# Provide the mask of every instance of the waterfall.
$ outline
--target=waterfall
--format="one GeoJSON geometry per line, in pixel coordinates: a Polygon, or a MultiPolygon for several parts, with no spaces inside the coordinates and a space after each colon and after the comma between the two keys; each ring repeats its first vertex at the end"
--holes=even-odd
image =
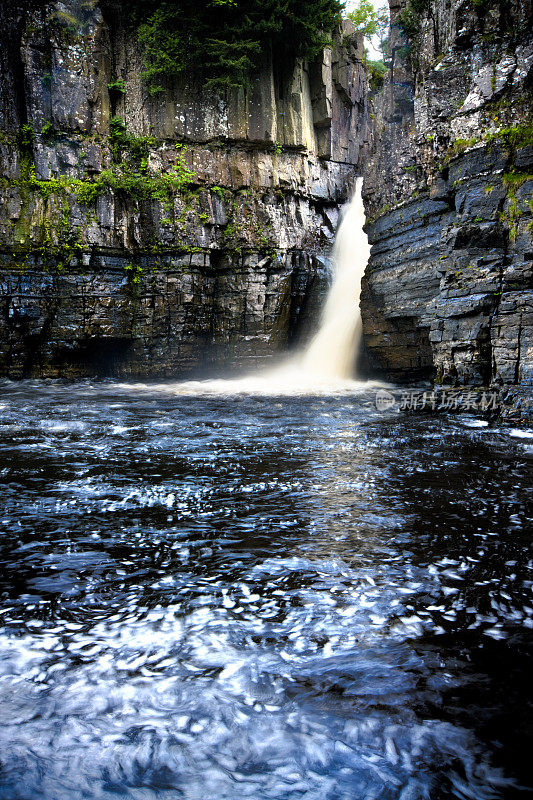
{"type": "Polygon", "coordinates": [[[201,381],[190,381],[166,386],[170,391],[185,395],[249,393],[263,395],[286,395],[328,393],[339,391],[353,391],[356,386],[362,386],[353,380],[356,353],[361,335],[361,320],[359,306],[361,280],[369,257],[370,249],[363,227],[365,218],[361,194],[361,179],[358,178],[353,196],[344,213],[336,237],[332,255],[332,280],[317,332],[305,350],[293,356],[277,367],[228,380],[221,379],[201,381]]]}
{"type": "Polygon", "coordinates": [[[367,237],[363,229],[365,218],[363,203],[361,194],[362,180],[358,178],[353,196],[344,215],[336,236],[333,253],[333,273],[331,285],[321,317],[319,328],[302,357],[301,365],[304,372],[321,377],[344,379],[351,378],[354,370],[356,352],[359,346],[362,331],[359,304],[362,278],[370,253],[367,237]]]}

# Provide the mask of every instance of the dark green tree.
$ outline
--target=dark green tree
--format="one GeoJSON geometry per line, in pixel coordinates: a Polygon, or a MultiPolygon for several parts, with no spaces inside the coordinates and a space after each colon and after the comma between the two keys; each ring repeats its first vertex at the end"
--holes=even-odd
{"type": "Polygon", "coordinates": [[[133,19],[144,54],[144,76],[152,94],[161,91],[168,82],[181,73],[191,70],[202,75],[206,85],[219,89],[235,86],[247,86],[254,71],[258,69],[271,51],[277,59],[311,58],[328,42],[332,30],[341,18],[342,5],[340,0],[132,0],[133,19]]]}

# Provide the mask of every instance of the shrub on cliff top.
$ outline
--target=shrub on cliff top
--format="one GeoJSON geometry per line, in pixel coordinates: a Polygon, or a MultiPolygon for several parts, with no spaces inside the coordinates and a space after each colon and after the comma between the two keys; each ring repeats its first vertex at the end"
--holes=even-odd
{"type": "Polygon", "coordinates": [[[252,73],[262,65],[271,52],[277,60],[314,57],[328,41],[328,35],[340,20],[342,7],[340,0],[132,0],[133,18],[144,53],[144,76],[152,94],[162,91],[164,83],[188,69],[201,74],[206,85],[218,89],[234,86],[248,86],[252,73]]]}

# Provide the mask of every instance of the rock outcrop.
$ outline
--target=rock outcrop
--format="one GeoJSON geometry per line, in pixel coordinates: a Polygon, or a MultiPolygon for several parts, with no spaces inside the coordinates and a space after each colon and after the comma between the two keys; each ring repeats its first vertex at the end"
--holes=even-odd
{"type": "Polygon", "coordinates": [[[240,368],[283,348],[306,328],[341,208],[348,195],[367,126],[365,70],[362,64],[362,43],[348,23],[336,33],[334,45],[312,64],[298,62],[288,71],[268,62],[249,90],[210,94],[189,75],[153,98],[141,80],[142,59],[134,33],[125,26],[117,4],[67,0],[43,4],[22,0],[2,6],[0,54],[0,374],[11,376],[177,376],[231,364],[240,368]]]}
{"type": "Polygon", "coordinates": [[[362,161],[365,176],[364,191],[372,253],[364,282],[361,303],[366,346],[372,365],[397,380],[411,380],[424,376],[449,384],[533,384],[533,244],[532,240],[533,138],[532,115],[533,55],[531,0],[450,0],[391,0],[390,68],[381,91],[372,98],[373,136],[362,161]]]}

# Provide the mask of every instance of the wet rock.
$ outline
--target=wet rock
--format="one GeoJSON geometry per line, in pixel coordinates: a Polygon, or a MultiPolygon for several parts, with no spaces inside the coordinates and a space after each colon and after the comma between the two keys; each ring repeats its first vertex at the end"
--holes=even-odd
{"type": "Polygon", "coordinates": [[[265,64],[249,90],[231,90],[222,95],[205,90],[193,75],[182,76],[169,90],[151,98],[142,79],[142,58],[136,39],[122,18],[107,18],[108,6],[69,0],[38,5],[21,0],[3,11],[5,21],[0,36],[11,58],[0,58],[0,168],[7,181],[0,189],[4,201],[0,207],[0,374],[17,375],[180,375],[207,368],[248,365],[288,346],[317,314],[316,294],[324,289],[323,264],[331,246],[340,210],[349,197],[360,150],[368,127],[362,41],[347,22],[336,32],[332,44],[313,63],[265,64]],[[98,180],[125,165],[124,174],[149,186],[175,167],[179,156],[195,176],[186,190],[171,197],[157,192],[107,188],[93,197],[78,196],[75,181],[98,180]],[[112,116],[130,138],[117,148],[109,134],[112,116]],[[114,94],[107,85],[120,76],[125,91],[114,94]],[[132,158],[128,142],[142,154],[132,158]]]}
{"type": "Polygon", "coordinates": [[[531,342],[533,335],[533,260],[531,189],[532,144],[530,140],[532,43],[527,25],[528,9],[513,1],[502,16],[497,5],[480,15],[469,2],[433,0],[420,15],[420,31],[409,41],[398,17],[407,2],[391,3],[391,69],[385,78],[384,87],[372,100],[372,135],[361,160],[365,175],[363,194],[370,219],[367,227],[372,249],[361,298],[364,334],[370,360],[387,375],[410,381],[417,370],[420,375],[453,375],[454,382],[488,384],[498,373],[507,384],[533,385],[531,342]]]}

